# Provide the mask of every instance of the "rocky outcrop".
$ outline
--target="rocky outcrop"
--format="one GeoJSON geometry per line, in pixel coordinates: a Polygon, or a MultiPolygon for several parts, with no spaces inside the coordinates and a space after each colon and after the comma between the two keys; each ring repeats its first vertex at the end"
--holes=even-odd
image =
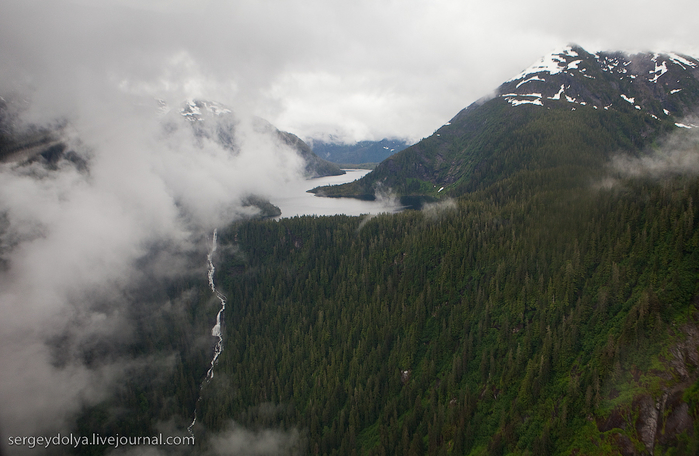
{"type": "Polygon", "coordinates": [[[668,370],[652,373],[661,379],[662,390],[655,394],[648,393],[636,395],[631,404],[619,405],[607,416],[597,418],[597,428],[602,433],[607,433],[607,439],[622,455],[627,456],[665,454],[665,449],[676,448],[680,445],[682,435],[692,436],[694,429],[694,424],[689,404],[685,400],[685,391],[697,381],[699,364],[699,327],[695,324],[686,324],[680,330],[682,335],[681,340],[668,349],[669,358],[662,361],[668,370]]]}

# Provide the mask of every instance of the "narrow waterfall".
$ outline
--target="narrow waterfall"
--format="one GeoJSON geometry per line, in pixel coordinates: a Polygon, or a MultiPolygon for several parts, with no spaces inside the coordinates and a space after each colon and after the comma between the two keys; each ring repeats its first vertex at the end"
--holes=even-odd
{"type": "MultiPolygon", "coordinates": [[[[214,279],[215,271],[215,267],[213,263],[213,257],[217,247],[217,232],[216,228],[213,232],[211,248],[207,256],[208,270],[208,282],[212,291],[219,300],[221,305],[216,317],[216,322],[211,331],[211,335],[218,339],[214,347],[214,353],[208,370],[205,378],[200,387],[200,392],[204,385],[214,378],[214,368],[219,356],[223,350],[222,319],[226,306],[226,297],[216,289],[214,279]]],[[[194,416],[192,421],[187,429],[190,435],[194,436],[192,429],[197,420],[196,406],[201,400],[201,393],[195,405],[194,416]]]]}

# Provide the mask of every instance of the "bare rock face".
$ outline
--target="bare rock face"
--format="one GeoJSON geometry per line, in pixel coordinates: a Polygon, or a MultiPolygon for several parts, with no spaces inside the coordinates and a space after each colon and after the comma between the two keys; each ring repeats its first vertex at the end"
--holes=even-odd
{"type": "Polygon", "coordinates": [[[689,411],[689,405],[682,400],[683,390],[678,390],[669,395],[665,406],[664,413],[661,417],[662,420],[658,429],[657,440],[661,445],[668,447],[675,447],[678,442],[678,436],[685,432],[689,433],[693,432],[693,421],[689,411]]]}
{"type": "Polygon", "coordinates": [[[689,414],[689,406],[685,403],[680,403],[671,413],[666,422],[665,427],[665,433],[671,436],[679,434],[686,431],[691,431],[693,426],[692,418],[689,414]]]}
{"type": "Polygon", "coordinates": [[[674,371],[674,373],[683,379],[687,379],[689,377],[689,373],[686,366],[685,357],[685,352],[680,345],[670,348],[670,353],[672,357],[669,362],[674,371]]]}
{"type": "Polygon", "coordinates": [[[681,353],[677,358],[682,360],[684,365],[684,372],[687,374],[682,378],[689,379],[689,374],[688,369],[693,370],[699,367],[699,328],[693,325],[686,325],[681,329],[686,336],[686,340],[682,343],[677,345],[677,349],[681,353]]]}
{"type": "Polygon", "coordinates": [[[699,328],[693,325],[685,325],[682,330],[686,337],[684,341],[675,345],[669,349],[670,354],[672,355],[668,362],[675,375],[679,377],[682,381],[686,381],[690,380],[690,372],[694,371],[699,365],[699,328]]]}
{"type": "Polygon", "coordinates": [[[677,446],[679,442],[678,437],[683,433],[693,433],[693,420],[690,414],[689,406],[682,398],[684,389],[676,387],[673,392],[664,391],[660,398],[654,398],[650,395],[641,395],[636,397],[630,407],[618,407],[605,419],[598,419],[597,426],[600,432],[606,432],[617,428],[621,432],[612,434],[611,439],[614,445],[622,455],[654,455],[658,447],[673,448],[677,446]],[[639,451],[628,435],[633,436],[634,440],[642,444],[646,451],[639,451]],[[633,423],[634,427],[630,429],[627,424],[633,423]]]}
{"type": "Polygon", "coordinates": [[[633,408],[639,411],[639,415],[636,424],[636,430],[640,440],[644,445],[648,453],[653,455],[655,443],[655,438],[658,427],[658,420],[659,412],[656,403],[651,396],[642,396],[634,401],[633,408]]]}

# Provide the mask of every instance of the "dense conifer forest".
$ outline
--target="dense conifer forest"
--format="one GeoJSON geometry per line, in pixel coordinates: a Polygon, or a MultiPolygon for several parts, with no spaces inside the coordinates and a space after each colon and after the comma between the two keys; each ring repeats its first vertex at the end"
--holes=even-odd
{"type": "Polygon", "coordinates": [[[299,429],[308,454],[606,454],[633,449],[640,454],[655,449],[655,454],[694,454],[697,448],[695,421],[699,412],[696,353],[699,342],[699,232],[694,214],[699,191],[696,177],[618,178],[609,186],[576,169],[555,168],[522,172],[483,190],[418,211],[373,217],[308,217],[237,224],[221,236],[232,252],[223,257],[217,278],[232,304],[226,319],[226,349],[217,368],[219,375],[206,387],[200,417],[209,430],[220,430],[230,418],[249,427],[299,429]],[[664,401],[652,435],[644,431],[649,412],[642,405],[664,401]]]}

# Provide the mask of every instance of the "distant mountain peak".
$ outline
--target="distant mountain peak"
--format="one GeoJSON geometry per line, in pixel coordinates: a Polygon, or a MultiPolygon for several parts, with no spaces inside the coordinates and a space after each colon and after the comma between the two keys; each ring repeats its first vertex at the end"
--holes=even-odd
{"type": "Polygon", "coordinates": [[[207,117],[214,116],[218,116],[226,114],[232,114],[232,111],[220,103],[210,101],[190,99],[186,101],[180,111],[181,115],[191,122],[203,121],[207,117]]]}
{"type": "Polygon", "coordinates": [[[317,139],[311,140],[313,151],[317,154],[334,163],[351,164],[377,163],[385,159],[394,153],[405,149],[412,144],[405,140],[385,138],[379,141],[373,141],[367,140],[349,144],[327,142],[317,139]]]}

